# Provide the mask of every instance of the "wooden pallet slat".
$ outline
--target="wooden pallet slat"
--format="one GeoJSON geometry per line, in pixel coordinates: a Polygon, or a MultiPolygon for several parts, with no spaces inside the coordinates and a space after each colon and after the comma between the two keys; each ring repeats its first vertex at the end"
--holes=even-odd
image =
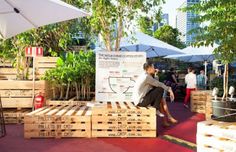
{"type": "Polygon", "coordinates": [[[75,105],[65,105],[61,106],[50,106],[39,109],[35,112],[28,114],[25,118],[24,130],[25,132],[25,138],[48,138],[52,137],[54,138],[75,137],[91,137],[91,114],[92,113],[88,114],[90,110],[88,107],[75,105]]]}
{"type": "Polygon", "coordinates": [[[221,122],[212,120],[208,120],[208,121],[199,122],[197,125],[197,147],[199,152],[203,152],[203,150],[207,149],[210,151],[232,151],[236,151],[236,123],[234,122],[231,123],[227,122],[221,122]]]}
{"type": "Polygon", "coordinates": [[[92,110],[92,137],[155,137],[156,135],[156,112],[155,108],[138,107],[133,104],[134,103],[126,102],[103,102],[95,104],[92,110]]]}

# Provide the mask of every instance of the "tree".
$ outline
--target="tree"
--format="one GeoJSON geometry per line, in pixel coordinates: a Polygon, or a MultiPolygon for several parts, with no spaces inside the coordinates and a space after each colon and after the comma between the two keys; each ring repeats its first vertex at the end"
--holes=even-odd
{"type": "Polygon", "coordinates": [[[197,33],[195,45],[199,46],[204,45],[213,45],[216,41],[220,46],[214,50],[214,53],[218,59],[219,59],[225,64],[224,79],[224,92],[223,99],[227,98],[228,92],[228,64],[233,61],[236,57],[236,44],[235,46],[236,38],[236,0],[209,0],[207,1],[202,1],[198,4],[193,5],[185,9],[185,11],[192,11],[193,13],[200,14],[192,21],[205,24],[204,23],[208,22],[210,24],[195,29],[191,32],[197,33]]]}
{"type": "Polygon", "coordinates": [[[153,25],[154,27],[156,23],[157,24],[161,23],[162,19],[162,11],[160,7],[157,12],[154,15],[154,17],[142,16],[140,16],[138,20],[138,24],[139,28],[142,32],[151,36],[153,36],[153,33],[156,31],[153,31],[153,25]]]}
{"type": "Polygon", "coordinates": [[[154,37],[167,43],[177,47],[181,49],[186,47],[186,45],[182,42],[181,41],[179,37],[182,34],[178,31],[179,30],[168,25],[165,25],[163,26],[154,32],[154,37]]]}
{"type": "MultiPolygon", "coordinates": [[[[24,55],[24,51],[26,47],[33,46],[42,46],[44,49],[44,55],[58,56],[62,52],[69,51],[73,50],[72,43],[72,38],[74,34],[80,31],[90,33],[91,25],[86,23],[90,20],[85,18],[80,20],[76,19],[72,20],[40,27],[18,35],[10,39],[4,41],[0,41],[0,57],[3,58],[8,59],[10,58],[14,60],[15,66],[17,68],[18,78],[23,79],[27,79],[28,70],[31,60],[27,59],[24,55]]],[[[83,0],[64,0],[65,2],[73,5],[80,8],[87,8],[86,2],[85,4],[83,0]]],[[[85,34],[87,39],[89,34],[85,34]]]]}
{"type": "Polygon", "coordinates": [[[112,51],[113,46],[115,45],[114,49],[115,51],[119,51],[121,38],[125,35],[126,32],[125,29],[129,29],[133,19],[137,18],[138,14],[143,14],[141,13],[147,14],[150,12],[155,12],[152,10],[155,10],[160,4],[164,0],[115,0],[111,1],[109,0],[91,0],[91,4],[93,13],[92,16],[91,23],[94,28],[95,31],[101,31],[100,33],[104,41],[106,47],[108,51],[112,51]]]}

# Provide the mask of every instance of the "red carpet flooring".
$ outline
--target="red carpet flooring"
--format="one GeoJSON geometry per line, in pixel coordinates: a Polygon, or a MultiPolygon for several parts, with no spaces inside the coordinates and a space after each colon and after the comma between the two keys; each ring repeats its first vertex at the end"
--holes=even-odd
{"type": "MultiPolygon", "coordinates": [[[[7,125],[7,136],[3,138],[0,138],[0,152],[68,152],[105,152],[109,151],[110,152],[177,152],[175,151],[184,152],[192,152],[192,150],[159,138],[109,138],[85,139],[81,138],[67,139],[33,139],[29,140],[23,138],[23,125],[7,125]]],[[[161,127],[161,123],[158,123],[158,132],[159,136],[165,135],[169,135],[173,136],[192,142],[196,142],[196,122],[204,120],[204,116],[202,115],[192,113],[188,110],[183,108],[181,103],[170,103],[169,106],[173,114],[180,122],[176,125],[169,128],[164,129],[161,127]]]]}
{"type": "Polygon", "coordinates": [[[203,114],[199,114],[190,112],[190,110],[183,107],[182,103],[168,103],[168,106],[172,114],[179,122],[179,123],[171,127],[167,128],[164,129],[161,125],[160,119],[158,122],[159,122],[158,126],[159,130],[159,135],[169,135],[188,141],[194,143],[196,143],[196,138],[197,122],[206,120],[205,119],[205,115],[203,114]]]}

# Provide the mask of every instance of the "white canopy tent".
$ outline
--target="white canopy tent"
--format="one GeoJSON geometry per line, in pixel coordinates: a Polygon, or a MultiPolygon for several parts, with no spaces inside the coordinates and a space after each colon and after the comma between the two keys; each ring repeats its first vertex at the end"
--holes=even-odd
{"type": "Polygon", "coordinates": [[[60,0],[0,0],[0,38],[2,38],[6,39],[14,36],[18,34],[26,31],[30,29],[39,27],[45,25],[55,23],[72,19],[82,17],[90,15],[84,11],[81,10],[60,0]]]}
{"type": "Polygon", "coordinates": [[[135,34],[131,35],[127,36],[129,37],[122,38],[120,48],[121,51],[146,52],[148,58],[164,56],[168,55],[179,54],[183,54],[180,49],[166,43],[155,38],[140,32],[136,32],[135,34]]]}
{"type": "Polygon", "coordinates": [[[212,45],[214,46],[209,46],[205,47],[205,46],[198,47],[194,47],[190,46],[182,50],[181,52],[185,54],[170,55],[165,57],[166,58],[175,59],[180,60],[186,62],[204,62],[205,70],[205,77],[207,74],[207,66],[208,62],[212,62],[215,58],[213,54],[214,49],[215,49],[219,46],[216,44],[212,45]]]}

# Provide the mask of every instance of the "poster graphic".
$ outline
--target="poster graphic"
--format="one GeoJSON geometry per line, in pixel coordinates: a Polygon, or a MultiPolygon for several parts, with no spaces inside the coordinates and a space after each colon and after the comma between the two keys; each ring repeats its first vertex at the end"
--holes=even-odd
{"type": "Polygon", "coordinates": [[[144,52],[97,52],[96,55],[96,101],[109,101],[113,102],[120,101],[132,101],[132,96],[133,88],[135,84],[135,81],[138,77],[143,71],[143,65],[146,61],[146,53],[144,52]]]}

